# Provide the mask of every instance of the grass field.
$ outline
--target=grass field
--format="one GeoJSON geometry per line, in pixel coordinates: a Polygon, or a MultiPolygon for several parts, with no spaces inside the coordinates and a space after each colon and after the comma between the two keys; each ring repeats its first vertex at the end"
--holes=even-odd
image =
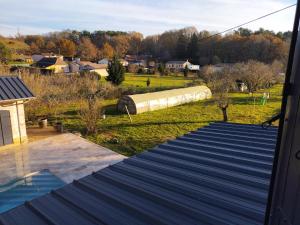
{"type": "MultiPolygon", "coordinates": [[[[216,105],[213,100],[209,100],[191,103],[175,107],[131,116],[133,117],[133,123],[131,123],[127,115],[120,115],[115,110],[115,106],[116,100],[110,100],[103,103],[111,109],[107,111],[107,119],[98,121],[99,134],[87,136],[88,139],[100,145],[105,146],[115,151],[128,156],[136,154],[168,140],[182,135],[190,131],[195,130],[212,122],[222,120],[222,114],[220,110],[216,105]]],[[[230,95],[231,99],[231,104],[228,110],[229,122],[259,124],[278,112],[281,104],[281,97],[282,85],[276,85],[270,91],[270,98],[265,106],[259,104],[263,91],[255,94],[256,100],[255,105],[252,98],[247,93],[233,93],[230,95]]],[[[79,118],[73,109],[66,113],[63,118],[66,128],[83,132],[84,128],[79,118]]],[[[137,85],[140,81],[142,84],[144,78],[140,77],[126,82],[122,85],[137,85]]],[[[164,82],[168,83],[184,84],[184,80],[169,81],[166,77],[166,80],[156,82],[164,82]]]]}
{"type": "Polygon", "coordinates": [[[121,85],[121,87],[134,90],[138,93],[146,92],[150,92],[169,89],[177,88],[186,87],[186,85],[193,82],[194,81],[190,78],[186,78],[182,76],[164,76],[160,77],[159,75],[136,75],[128,73],[125,76],[125,80],[121,85]],[[150,85],[148,88],[146,83],[149,77],[150,81],[150,85]]]}

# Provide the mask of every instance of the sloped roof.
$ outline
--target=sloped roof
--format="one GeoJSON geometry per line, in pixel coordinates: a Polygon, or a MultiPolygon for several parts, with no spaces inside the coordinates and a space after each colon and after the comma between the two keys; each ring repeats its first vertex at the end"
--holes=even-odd
{"type": "Polygon", "coordinates": [[[19,77],[7,76],[0,76],[0,102],[2,101],[6,101],[22,99],[26,99],[33,98],[34,96],[32,92],[30,91],[19,77]]]}
{"type": "Polygon", "coordinates": [[[179,64],[190,63],[188,61],[169,61],[165,64],[179,64]]]}
{"type": "Polygon", "coordinates": [[[81,61],[77,63],[81,66],[87,66],[91,69],[106,69],[107,67],[107,65],[103,64],[99,64],[88,61],[81,61]]]}
{"type": "Polygon", "coordinates": [[[43,58],[37,62],[36,61],[36,66],[44,68],[54,65],[66,65],[68,64],[64,62],[61,58],[53,57],[45,57],[43,58]]]}
{"type": "Polygon", "coordinates": [[[145,152],[87,176],[53,192],[0,215],[0,223],[14,225],[42,225],[46,224],[83,225],[97,224],[116,225],[200,225],[205,224],[228,225],[262,225],[264,220],[266,204],[277,132],[277,128],[264,129],[257,125],[250,125],[226,123],[214,123],[208,126],[156,147],[149,151],[145,152]]]}

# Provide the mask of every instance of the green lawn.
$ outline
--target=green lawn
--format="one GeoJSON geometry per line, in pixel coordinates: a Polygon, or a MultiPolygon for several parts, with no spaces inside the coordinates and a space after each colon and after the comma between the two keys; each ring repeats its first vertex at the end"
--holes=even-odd
{"type": "Polygon", "coordinates": [[[190,78],[186,78],[182,76],[164,76],[160,77],[159,75],[136,75],[128,73],[127,72],[125,76],[125,80],[122,84],[121,87],[126,88],[133,89],[137,91],[138,92],[149,92],[158,90],[162,90],[176,88],[185,87],[188,83],[192,83],[194,81],[190,78]],[[147,87],[146,83],[149,77],[150,81],[150,85],[151,86],[147,87]]]}
{"type": "MultiPolygon", "coordinates": [[[[131,123],[127,115],[120,115],[114,110],[116,101],[107,101],[103,103],[109,107],[107,119],[98,121],[99,131],[98,135],[93,135],[87,136],[88,139],[100,145],[105,146],[115,151],[128,156],[136,154],[168,140],[182,135],[190,131],[195,130],[214,121],[222,121],[222,116],[221,112],[216,105],[213,100],[208,100],[191,103],[175,107],[131,116],[133,117],[133,123],[131,123]]],[[[270,91],[271,97],[266,105],[259,105],[260,99],[263,91],[256,94],[256,105],[248,94],[242,93],[231,93],[231,104],[228,110],[229,120],[233,122],[259,124],[278,112],[281,104],[281,95],[282,85],[276,85],[270,91]]],[[[83,125],[74,111],[64,114],[64,123],[68,129],[83,131],[83,125]]],[[[142,83],[147,78],[139,77],[122,85],[142,83]]],[[[169,84],[168,77],[158,82],[165,82],[169,84]]],[[[182,82],[187,82],[179,77],[178,85],[182,82]]]]}

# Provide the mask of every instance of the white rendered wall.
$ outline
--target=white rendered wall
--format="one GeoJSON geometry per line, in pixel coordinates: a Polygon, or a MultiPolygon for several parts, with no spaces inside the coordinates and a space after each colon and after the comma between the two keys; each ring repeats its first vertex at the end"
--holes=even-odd
{"type": "Polygon", "coordinates": [[[15,143],[21,143],[27,141],[27,136],[25,118],[24,105],[22,101],[20,101],[16,102],[7,104],[2,103],[0,106],[0,110],[6,110],[10,112],[11,125],[12,129],[13,141],[15,143]]]}

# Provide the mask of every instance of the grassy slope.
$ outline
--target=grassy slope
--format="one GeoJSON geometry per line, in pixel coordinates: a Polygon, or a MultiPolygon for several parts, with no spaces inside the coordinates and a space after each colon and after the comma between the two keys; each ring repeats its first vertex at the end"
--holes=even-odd
{"type": "MultiPolygon", "coordinates": [[[[133,122],[131,124],[127,115],[120,115],[110,112],[106,119],[98,121],[99,129],[99,135],[88,136],[87,138],[94,142],[125,155],[133,155],[143,151],[167,140],[175,138],[188,132],[199,128],[206,125],[211,122],[223,120],[221,112],[217,107],[213,100],[205,100],[207,101],[196,102],[167,109],[140,114],[132,116],[133,122]]],[[[259,105],[254,105],[253,101],[248,94],[240,93],[235,93],[231,94],[232,103],[228,109],[229,119],[232,122],[259,124],[279,111],[281,103],[281,85],[277,85],[271,89],[271,98],[265,106],[259,105]]],[[[64,121],[67,127],[73,130],[83,130],[83,127],[77,115],[72,113],[65,117],[64,121]]],[[[111,105],[117,101],[109,101],[104,104],[111,105]]],[[[261,93],[255,94],[260,100],[261,93]]]]}
{"type": "Polygon", "coordinates": [[[0,37],[0,42],[7,46],[10,49],[14,51],[21,50],[28,50],[29,48],[29,47],[25,42],[11,39],[9,38],[0,37]]]}

